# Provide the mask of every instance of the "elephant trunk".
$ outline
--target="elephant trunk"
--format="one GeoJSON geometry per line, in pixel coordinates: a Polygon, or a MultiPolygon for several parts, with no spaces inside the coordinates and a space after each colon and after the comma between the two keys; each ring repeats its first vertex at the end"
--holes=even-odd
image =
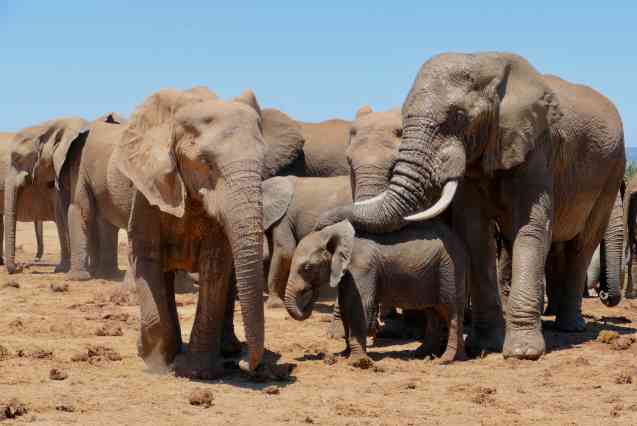
{"type": "Polygon", "coordinates": [[[11,274],[15,273],[17,269],[15,262],[15,240],[16,230],[17,212],[18,194],[21,188],[24,184],[27,176],[25,172],[10,175],[6,181],[5,186],[5,198],[4,202],[5,208],[4,213],[5,243],[5,261],[7,272],[11,274]]]}
{"type": "Polygon", "coordinates": [[[263,215],[262,210],[261,172],[258,162],[241,161],[231,164],[222,171],[226,184],[226,192],[227,209],[223,211],[224,223],[231,247],[234,261],[237,288],[241,309],[249,355],[249,365],[251,370],[255,370],[261,361],[264,350],[264,322],[263,295],[264,284],[263,263],[263,244],[264,234],[262,220],[263,215]]]}
{"type": "Polygon", "coordinates": [[[390,168],[380,164],[364,164],[352,167],[353,183],[352,187],[353,191],[353,197],[356,202],[370,199],[386,190],[387,189],[388,181],[387,170],[390,168]]]}
{"type": "Polygon", "coordinates": [[[612,307],[617,305],[621,301],[622,267],[622,254],[624,234],[623,214],[620,195],[618,195],[615,201],[602,243],[600,254],[600,264],[602,269],[600,275],[600,286],[598,294],[601,301],[607,306],[612,307]]]}
{"type": "Polygon", "coordinates": [[[298,321],[302,321],[308,318],[312,312],[314,303],[317,299],[319,293],[318,289],[313,289],[309,286],[300,284],[297,281],[290,279],[286,287],[285,298],[284,304],[288,312],[292,318],[298,321]]]}
{"type": "Polygon", "coordinates": [[[440,187],[437,169],[439,169],[438,160],[429,143],[436,135],[433,126],[419,125],[406,125],[403,132],[403,136],[392,172],[387,190],[374,198],[354,204],[351,219],[352,224],[358,229],[376,233],[390,232],[403,227],[406,223],[404,217],[418,211],[419,207],[432,205],[438,197],[440,187]]]}

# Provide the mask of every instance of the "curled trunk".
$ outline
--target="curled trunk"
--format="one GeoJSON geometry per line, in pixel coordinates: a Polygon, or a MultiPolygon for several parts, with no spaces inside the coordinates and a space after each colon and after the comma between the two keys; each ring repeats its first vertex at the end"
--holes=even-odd
{"type": "MultiPolygon", "coordinates": [[[[440,186],[436,172],[437,164],[434,153],[428,141],[432,139],[434,134],[433,130],[423,132],[423,126],[419,125],[405,126],[402,140],[387,190],[378,196],[366,201],[354,203],[350,221],[358,229],[376,233],[390,232],[402,228],[406,223],[404,217],[417,212],[419,208],[430,206],[438,195],[440,186]]],[[[431,129],[425,125],[424,129],[431,129]]]]}
{"type": "Polygon", "coordinates": [[[252,370],[256,369],[262,358],[264,350],[264,321],[263,298],[264,279],[263,270],[263,238],[261,177],[259,169],[256,164],[235,164],[223,171],[226,183],[226,201],[224,213],[224,224],[230,243],[234,260],[237,288],[241,309],[249,355],[249,363],[252,370]]]}
{"type": "Polygon", "coordinates": [[[314,304],[318,297],[319,293],[318,289],[313,289],[299,284],[294,281],[290,281],[286,287],[285,299],[284,303],[288,312],[292,318],[298,321],[302,321],[308,318],[312,313],[314,304]]]}

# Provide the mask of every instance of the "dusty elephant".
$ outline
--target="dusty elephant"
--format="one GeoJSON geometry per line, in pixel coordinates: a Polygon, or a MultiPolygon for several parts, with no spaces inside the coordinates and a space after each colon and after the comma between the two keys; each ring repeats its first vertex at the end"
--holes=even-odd
{"type": "MultiPolygon", "coordinates": [[[[311,314],[318,289],[323,283],[329,282],[332,287],[338,287],[340,307],[350,361],[356,365],[367,366],[371,363],[366,353],[366,340],[371,323],[375,322],[378,304],[383,303],[410,309],[434,308],[449,330],[447,348],[440,360],[445,363],[464,358],[463,321],[465,298],[465,284],[468,261],[463,245],[447,226],[438,220],[418,224],[387,234],[368,234],[354,235],[354,230],[349,222],[343,221],[308,235],[299,244],[294,254],[290,275],[286,290],[285,305],[290,315],[297,320],[304,320],[311,314]]],[[[439,329],[433,321],[428,320],[427,341],[417,350],[418,355],[436,355],[440,340],[439,329]]]]}
{"type": "MultiPolygon", "coordinates": [[[[10,164],[9,149],[10,145],[16,135],[13,133],[0,133],[0,212],[4,212],[4,181],[10,164]]],[[[37,219],[34,223],[37,249],[35,257],[36,261],[42,258],[44,249],[43,242],[43,235],[42,222],[37,219]]],[[[2,220],[0,223],[0,264],[4,264],[3,254],[4,238],[4,224],[2,220]]],[[[29,211],[18,207],[17,218],[18,221],[28,221],[29,211]]],[[[33,201],[24,200],[23,203],[28,204],[33,201]]]]}
{"type": "MultiPolygon", "coordinates": [[[[563,330],[582,330],[581,302],[586,271],[594,250],[604,235],[624,171],[625,159],[622,123],[616,109],[610,101],[590,88],[569,83],[556,77],[540,75],[523,57],[506,53],[450,54],[437,55],[422,66],[403,106],[403,137],[387,191],[375,198],[325,215],[318,227],[349,217],[356,229],[382,233],[398,229],[411,221],[430,219],[440,214],[454,200],[453,226],[467,246],[471,259],[470,287],[473,319],[470,339],[472,352],[501,349],[505,357],[538,359],[545,351],[540,318],[543,304],[545,264],[551,243],[563,243],[565,258],[547,269],[547,285],[553,288],[556,306],[556,325],[563,330]],[[491,225],[495,219],[503,233],[504,248],[512,259],[512,285],[507,307],[505,332],[495,270],[495,252],[491,225]]],[[[619,303],[619,281],[609,283],[608,305],[619,303]]],[[[610,276],[619,278],[619,271],[613,271],[610,276]]]]}
{"type": "Polygon", "coordinates": [[[61,118],[43,123],[20,131],[13,140],[9,152],[9,165],[4,184],[5,261],[8,273],[16,272],[15,253],[15,242],[16,222],[20,211],[29,212],[29,217],[22,220],[56,220],[60,242],[61,260],[54,270],[58,272],[68,270],[69,262],[69,251],[68,234],[59,198],[54,184],[59,174],[62,160],[66,155],[71,143],[87,123],[81,118],[61,118]]]}
{"type": "Polygon", "coordinates": [[[111,278],[118,275],[117,254],[118,242],[118,230],[127,227],[132,197],[134,190],[131,182],[116,166],[113,155],[116,144],[121,138],[125,127],[124,120],[117,114],[109,113],[86,126],[72,142],[65,156],[60,158],[58,185],[62,208],[66,216],[69,233],[71,254],[70,267],[67,278],[74,280],[87,280],[94,276],[105,278],[111,278]]]}
{"type": "Polygon", "coordinates": [[[249,367],[253,371],[260,367],[264,349],[263,278],[262,175],[264,171],[264,138],[261,111],[251,91],[231,101],[221,101],[209,92],[188,92],[164,90],[149,97],[136,111],[127,125],[114,154],[118,167],[135,186],[128,228],[129,242],[129,262],[137,287],[141,308],[141,330],[139,354],[149,366],[163,368],[174,363],[176,374],[194,378],[213,378],[223,374],[222,353],[239,351],[231,320],[235,299],[228,300],[228,284],[234,266],[248,349],[249,367]],[[199,272],[199,301],[187,351],[183,351],[173,287],[175,270],[199,272]]]}
{"type": "Polygon", "coordinates": [[[637,236],[636,232],[637,218],[637,175],[633,175],[626,186],[623,203],[624,213],[624,226],[625,230],[624,253],[624,263],[626,271],[626,280],[625,297],[632,299],[637,298],[637,292],[633,280],[633,276],[637,267],[637,236]]]}
{"type": "MultiPolygon", "coordinates": [[[[307,123],[294,121],[295,126],[302,132],[302,141],[297,140],[295,136],[275,141],[266,141],[266,145],[273,154],[268,154],[268,158],[276,158],[277,168],[281,163],[287,166],[268,175],[291,175],[303,177],[322,177],[341,176],[349,174],[349,167],[345,153],[348,145],[351,122],[338,119],[333,119],[317,123],[307,123]],[[273,143],[275,148],[271,149],[273,143]]],[[[263,118],[285,114],[275,109],[263,109],[263,118]]],[[[266,170],[270,161],[266,157],[266,170]]]]}

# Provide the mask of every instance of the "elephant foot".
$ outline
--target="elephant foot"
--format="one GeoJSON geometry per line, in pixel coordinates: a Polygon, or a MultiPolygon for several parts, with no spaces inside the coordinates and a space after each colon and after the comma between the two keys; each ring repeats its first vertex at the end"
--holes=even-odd
{"type": "Polygon", "coordinates": [[[555,326],[558,330],[568,332],[581,332],[585,331],[586,327],[586,323],[585,321],[579,312],[574,312],[569,314],[559,313],[557,314],[555,322],[555,326]]]}
{"type": "Polygon", "coordinates": [[[6,266],[7,273],[10,274],[21,273],[25,267],[21,264],[11,263],[7,263],[6,266]]]}
{"type": "Polygon", "coordinates": [[[114,268],[116,269],[100,270],[96,271],[95,276],[102,279],[109,280],[120,280],[124,277],[125,273],[124,271],[118,269],[118,268],[114,268]]]}
{"type": "Polygon", "coordinates": [[[432,339],[428,339],[416,349],[414,353],[415,358],[424,359],[430,357],[432,358],[440,354],[439,349],[432,339]]]}
{"type": "Polygon", "coordinates": [[[539,359],[545,352],[545,342],[539,325],[537,328],[529,329],[508,329],[506,335],[503,350],[503,355],[504,359],[511,358],[533,360],[539,359]]]}
{"type": "Polygon", "coordinates": [[[333,319],[330,324],[328,328],[327,334],[328,338],[333,339],[344,339],[345,337],[345,331],[343,326],[342,321],[334,319],[333,319]]]}
{"type": "Polygon", "coordinates": [[[223,356],[228,357],[233,357],[238,355],[242,352],[242,347],[241,343],[234,333],[234,330],[227,332],[223,334],[222,338],[221,347],[221,352],[223,356]]]}
{"type": "Polygon", "coordinates": [[[69,263],[65,262],[60,262],[59,264],[55,266],[54,273],[65,273],[69,271],[70,270],[70,266],[69,263]]]}
{"type": "Polygon", "coordinates": [[[441,357],[434,360],[434,364],[441,365],[445,365],[450,364],[454,362],[461,361],[466,361],[468,358],[464,351],[465,350],[460,350],[452,348],[448,348],[441,357]]]}
{"type": "Polygon", "coordinates": [[[192,379],[209,380],[217,379],[223,376],[224,372],[223,362],[216,353],[208,352],[189,352],[179,354],[175,357],[174,368],[176,377],[184,377],[192,379]]]}
{"type": "Polygon", "coordinates": [[[631,290],[626,290],[625,295],[624,297],[627,299],[637,299],[637,290],[633,289],[631,290]]]}
{"type": "Polygon", "coordinates": [[[271,292],[269,295],[267,300],[265,306],[268,309],[281,309],[285,307],[284,302],[279,297],[275,295],[271,292]]]}
{"type": "Polygon", "coordinates": [[[67,273],[65,278],[69,280],[78,281],[86,281],[92,279],[91,274],[87,271],[71,271],[67,273]]]}
{"type": "Polygon", "coordinates": [[[365,354],[359,354],[355,355],[350,355],[348,362],[348,364],[354,367],[362,369],[370,369],[373,365],[373,361],[365,354]]]}
{"type": "Polygon", "coordinates": [[[465,346],[469,355],[476,357],[485,352],[501,352],[503,347],[504,335],[503,331],[500,327],[486,328],[479,328],[474,326],[466,341],[465,346]]]}

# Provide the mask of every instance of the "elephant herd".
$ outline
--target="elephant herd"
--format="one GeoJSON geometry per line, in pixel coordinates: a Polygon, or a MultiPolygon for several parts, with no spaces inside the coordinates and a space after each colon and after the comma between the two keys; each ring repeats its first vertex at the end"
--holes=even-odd
{"type": "MultiPolygon", "coordinates": [[[[242,352],[233,325],[235,299],[239,300],[245,332],[248,367],[253,372],[268,368],[263,361],[265,329],[263,291],[268,290],[267,308],[285,307],[293,319],[306,320],[319,296],[334,287],[335,317],[331,332],[344,335],[351,362],[366,365],[366,337],[375,333],[383,313],[391,309],[426,310],[425,342],[418,353],[441,355],[440,361],[449,362],[486,351],[502,352],[505,357],[537,359],[545,352],[540,315],[554,315],[556,327],[566,332],[582,331],[585,325],[581,310],[589,263],[599,245],[598,297],[609,307],[620,303],[622,288],[622,255],[630,263],[634,258],[637,181],[628,185],[624,201],[620,193],[626,162],[621,118],[611,102],[593,89],[538,72],[526,59],[510,53],[445,53],[424,62],[401,108],[379,113],[363,106],[352,121],[300,122],[275,109],[262,109],[251,90],[225,101],[203,86],[185,90],[163,89],[151,95],[126,119],[112,112],[89,122],[81,118],[59,118],[10,134],[1,134],[5,264],[9,274],[22,270],[16,259],[16,221],[34,221],[41,257],[41,221],[54,220],[59,233],[61,259],[55,270],[74,280],[117,277],[118,229],[128,230],[128,281],[134,281],[142,313],[138,353],[151,368],[174,370],[180,376],[209,379],[223,375],[224,358],[242,352]],[[188,343],[182,341],[175,299],[175,274],[181,270],[200,274],[196,315],[188,343]],[[465,343],[463,323],[471,323],[465,343]]],[[[630,267],[626,296],[634,296],[630,267]]]]}

